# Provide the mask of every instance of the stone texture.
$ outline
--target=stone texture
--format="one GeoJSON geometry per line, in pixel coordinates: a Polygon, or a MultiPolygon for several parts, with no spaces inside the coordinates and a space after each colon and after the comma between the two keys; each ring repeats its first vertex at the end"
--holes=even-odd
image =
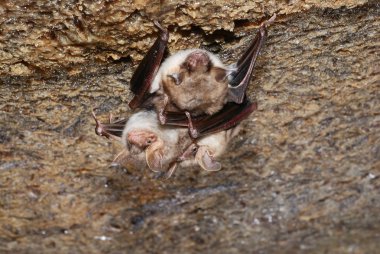
{"type": "Polygon", "coordinates": [[[380,13],[377,1],[238,1],[228,4],[223,1],[194,2],[164,1],[148,4],[135,1],[2,1],[0,9],[0,252],[5,253],[122,253],[126,252],[189,253],[209,252],[226,253],[376,253],[380,245],[380,115],[380,13]],[[129,115],[127,104],[131,97],[128,91],[128,81],[137,62],[155,38],[151,19],[160,19],[171,31],[170,51],[195,46],[200,46],[216,52],[228,63],[237,58],[254,34],[258,24],[275,12],[280,14],[276,22],[270,29],[266,47],[259,59],[248,94],[258,102],[259,110],[243,123],[244,128],[222,160],[224,168],[221,172],[208,173],[196,168],[178,170],[168,182],[155,179],[150,172],[133,171],[109,165],[121,147],[95,135],[90,110],[97,106],[99,114],[129,115]]]}

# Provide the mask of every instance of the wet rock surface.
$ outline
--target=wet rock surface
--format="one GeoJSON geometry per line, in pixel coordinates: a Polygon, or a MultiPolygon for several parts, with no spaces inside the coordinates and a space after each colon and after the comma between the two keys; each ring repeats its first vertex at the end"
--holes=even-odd
{"type": "Polygon", "coordinates": [[[380,20],[379,5],[375,2],[344,1],[324,5],[313,1],[289,1],[281,4],[239,1],[224,6],[219,0],[199,6],[192,2],[162,1],[147,8],[144,1],[110,1],[105,4],[93,4],[89,1],[51,1],[47,5],[37,1],[13,2],[0,3],[1,29],[0,62],[0,252],[5,253],[45,253],[49,252],[82,253],[117,253],[130,252],[177,253],[181,252],[256,253],[376,253],[380,245],[380,93],[380,20]],[[237,59],[254,35],[259,23],[274,12],[281,14],[270,28],[266,46],[258,61],[248,93],[250,98],[258,101],[259,109],[243,123],[243,131],[234,140],[222,160],[223,171],[208,173],[196,167],[178,170],[169,181],[158,180],[149,172],[109,166],[120,149],[119,145],[96,136],[90,112],[95,106],[105,120],[108,112],[123,116],[130,115],[127,104],[131,97],[127,85],[137,62],[155,37],[152,19],[160,19],[171,31],[170,51],[197,45],[216,52],[227,62],[237,59]]]}

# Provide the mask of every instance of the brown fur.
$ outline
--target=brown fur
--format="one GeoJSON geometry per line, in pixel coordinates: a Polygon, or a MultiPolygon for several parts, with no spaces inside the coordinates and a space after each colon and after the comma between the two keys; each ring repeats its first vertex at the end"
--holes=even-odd
{"type": "Polygon", "coordinates": [[[225,70],[216,67],[212,67],[207,72],[188,72],[185,68],[180,68],[179,73],[180,80],[182,81],[178,86],[175,81],[169,76],[163,77],[162,81],[162,85],[164,92],[170,99],[169,103],[173,103],[175,107],[182,111],[188,111],[192,113],[192,115],[198,115],[204,113],[211,115],[219,111],[226,102],[226,100],[228,89],[228,83],[225,77],[225,70]]]}

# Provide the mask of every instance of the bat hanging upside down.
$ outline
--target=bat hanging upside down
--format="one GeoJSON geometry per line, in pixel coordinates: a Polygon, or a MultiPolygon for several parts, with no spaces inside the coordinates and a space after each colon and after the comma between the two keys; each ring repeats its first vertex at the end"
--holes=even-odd
{"type": "Polygon", "coordinates": [[[249,101],[246,97],[245,93],[250,80],[255,63],[267,35],[267,26],[273,22],[276,16],[274,15],[269,20],[262,23],[254,39],[240,59],[234,64],[227,66],[222,63],[217,56],[205,50],[199,49],[183,50],[169,57],[161,64],[168,40],[168,32],[157,21],[155,24],[161,32],[157,39],[135,71],[131,79],[131,90],[135,95],[129,105],[136,112],[128,119],[110,120],[109,123],[100,123],[94,114],[97,134],[109,138],[117,139],[123,143],[125,149],[114,159],[119,163],[136,167],[146,166],[155,171],[166,171],[169,178],[178,165],[187,166],[197,164],[206,170],[215,171],[221,169],[221,164],[214,159],[223,153],[228,143],[238,130],[238,124],[257,108],[257,104],[249,101]]]}

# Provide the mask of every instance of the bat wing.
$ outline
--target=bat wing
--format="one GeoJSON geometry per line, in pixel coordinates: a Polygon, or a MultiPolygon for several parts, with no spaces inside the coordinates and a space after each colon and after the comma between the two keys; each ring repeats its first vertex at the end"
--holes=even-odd
{"type": "Polygon", "coordinates": [[[227,130],[235,126],[248,117],[253,111],[257,109],[257,103],[252,103],[246,99],[240,104],[232,103],[228,103],[224,106],[222,110],[215,114],[210,116],[207,116],[202,119],[195,119],[194,123],[193,123],[200,136],[213,133],[224,130],[227,130]]]}
{"type": "Polygon", "coordinates": [[[159,35],[155,42],[150,49],[143,59],[140,63],[133,75],[130,82],[131,90],[135,95],[129,104],[130,109],[135,109],[139,107],[149,96],[149,90],[155,76],[160,66],[167,44],[169,35],[168,31],[164,28],[156,21],[154,23],[160,31],[159,35]]]}
{"type": "Polygon", "coordinates": [[[234,64],[230,75],[229,76],[230,81],[229,86],[228,101],[234,102],[239,104],[243,102],[246,90],[251,78],[253,69],[255,65],[258,56],[264,44],[265,40],[267,36],[267,28],[275,19],[277,15],[273,15],[270,19],[262,23],[254,39],[246,51],[238,61],[238,62],[234,64]]]}
{"type": "Polygon", "coordinates": [[[95,132],[97,135],[107,137],[105,138],[110,138],[121,141],[121,139],[124,128],[128,120],[123,118],[122,119],[118,119],[114,121],[110,121],[109,123],[101,123],[97,118],[94,112],[92,112],[93,118],[94,118],[96,123],[95,132]]]}
{"type": "MultiPolygon", "coordinates": [[[[228,103],[223,107],[221,111],[213,115],[204,115],[192,118],[191,120],[192,122],[193,128],[196,134],[193,138],[202,136],[214,133],[220,131],[227,130],[235,126],[248,117],[253,111],[257,109],[257,103],[252,103],[246,98],[241,104],[237,104],[232,102],[228,103]]],[[[188,127],[189,121],[185,114],[176,112],[167,112],[167,125],[182,127],[188,127]]]]}

